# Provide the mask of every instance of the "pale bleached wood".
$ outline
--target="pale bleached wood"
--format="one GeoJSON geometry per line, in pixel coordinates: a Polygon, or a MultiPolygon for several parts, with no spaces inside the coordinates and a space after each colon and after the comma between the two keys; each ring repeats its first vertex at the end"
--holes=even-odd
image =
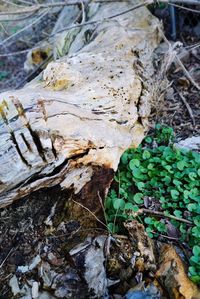
{"type": "MultiPolygon", "coordinates": [[[[116,170],[122,153],[130,146],[138,146],[144,135],[150,110],[150,102],[153,94],[154,70],[152,64],[152,53],[160,40],[157,28],[160,24],[145,7],[137,10],[121,16],[113,20],[107,20],[90,28],[90,40],[81,49],[77,39],[83,37],[82,28],[70,46],[69,55],[49,64],[42,75],[20,90],[10,91],[0,94],[1,107],[0,134],[0,208],[10,204],[15,200],[43,187],[48,187],[59,184],[64,188],[73,187],[76,195],[94,175],[94,167],[99,167],[116,170]]],[[[103,19],[110,15],[127,9],[131,5],[125,2],[119,3],[102,3],[96,12],[92,14],[90,20],[103,19]]]]}

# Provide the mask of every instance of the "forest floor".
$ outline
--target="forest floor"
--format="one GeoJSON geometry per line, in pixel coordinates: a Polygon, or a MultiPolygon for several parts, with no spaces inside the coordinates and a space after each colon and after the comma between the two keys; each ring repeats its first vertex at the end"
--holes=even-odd
{"type": "MultiPolygon", "coordinates": [[[[66,223],[64,214],[65,208],[65,202],[67,194],[63,193],[57,188],[45,190],[36,192],[27,199],[27,197],[9,207],[0,211],[0,299],[21,298],[36,298],[33,293],[37,293],[38,284],[43,285],[43,292],[39,298],[80,298],[91,298],[86,285],[79,272],[74,270],[73,264],[80,266],[81,262],[73,261],[69,255],[69,251],[80,242],[81,228],[78,222],[74,221],[66,223]],[[49,218],[53,209],[55,198],[60,205],[56,207],[59,220],[52,213],[52,219],[49,218]],[[21,286],[25,286],[21,295],[14,295],[21,286]],[[18,286],[15,279],[11,280],[14,272],[20,282],[18,286]],[[23,270],[18,272],[19,266],[23,270]]],[[[158,105],[154,105],[152,109],[151,120],[151,129],[157,123],[168,125],[174,129],[177,140],[199,135],[200,129],[200,118],[199,91],[194,85],[179,65],[173,64],[168,74],[169,86],[164,98],[158,105]]],[[[23,86],[30,74],[25,71],[23,67],[26,57],[26,52],[20,55],[4,57],[0,57],[0,91],[23,86]]],[[[199,87],[200,85],[200,47],[191,47],[199,41],[199,37],[187,34],[181,37],[184,46],[183,61],[185,67],[199,87]]],[[[37,29],[29,41],[29,45],[36,43],[52,30],[56,20],[51,14],[44,21],[45,32],[41,32],[39,36],[37,29]]],[[[11,43],[7,48],[8,52],[22,51],[27,48],[22,36],[17,43],[11,43]]],[[[118,293],[109,298],[123,298],[123,292],[127,291],[128,287],[124,286],[118,293]]],[[[117,274],[116,280],[120,278],[117,274]]],[[[156,296],[152,298],[160,298],[156,296]]]]}

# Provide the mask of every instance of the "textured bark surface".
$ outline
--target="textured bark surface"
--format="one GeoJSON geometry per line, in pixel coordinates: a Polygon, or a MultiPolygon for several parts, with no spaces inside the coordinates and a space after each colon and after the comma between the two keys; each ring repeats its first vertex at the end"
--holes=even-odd
{"type": "MultiPolygon", "coordinates": [[[[137,146],[142,140],[150,111],[150,104],[153,94],[153,78],[152,53],[160,40],[157,28],[159,23],[146,8],[141,8],[127,14],[123,14],[115,19],[107,20],[97,24],[89,25],[78,30],[67,46],[68,55],[48,65],[43,74],[20,90],[10,91],[0,94],[0,165],[0,207],[5,207],[17,199],[27,195],[36,190],[61,184],[61,188],[72,188],[75,194],[82,194],[83,202],[93,187],[93,201],[98,195],[100,190],[102,198],[109,185],[113,174],[117,167],[121,154],[130,146],[137,146]],[[99,169],[104,169],[101,180],[99,169]],[[95,180],[96,173],[99,180],[99,185],[95,180]],[[87,28],[89,36],[85,34],[87,28]],[[108,180],[103,176],[108,175],[108,180]]],[[[125,10],[131,6],[127,3],[103,3],[93,7],[92,11],[88,11],[87,19],[92,21],[102,19],[125,10]]],[[[63,50],[65,45],[61,44],[63,50]]]]}

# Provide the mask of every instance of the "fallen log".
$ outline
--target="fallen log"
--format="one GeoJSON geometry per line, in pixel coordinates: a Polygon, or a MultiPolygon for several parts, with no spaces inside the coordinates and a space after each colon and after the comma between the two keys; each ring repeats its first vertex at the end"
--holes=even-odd
{"type": "Polygon", "coordinates": [[[68,55],[50,63],[41,75],[23,88],[19,90],[8,91],[0,94],[0,166],[0,208],[8,206],[18,199],[28,195],[32,192],[42,188],[46,188],[59,185],[64,189],[71,189],[75,199],[93,211],[100,209],[99,196],[104,197],[109,187],[119,162],[120,156],[129,147],[137,147],[143,138],[150,110],[150,103],[153,97],[154,71],[152,60],[152,53],[161,40],[157,29],[160,24],[158,20],[144,7],[120,15],[116,18],[111,19],[107,17],[131,9],[131,4],[127,2],[108,3],[104,2],[95,7],[93,14],[86,14],[87,21],[99,21],[89,26],[86,37],[84,26],[78,31],[68,47],[68,55]],[[77,43],[78,37],[85,38],[84,42],[77,43]]]}

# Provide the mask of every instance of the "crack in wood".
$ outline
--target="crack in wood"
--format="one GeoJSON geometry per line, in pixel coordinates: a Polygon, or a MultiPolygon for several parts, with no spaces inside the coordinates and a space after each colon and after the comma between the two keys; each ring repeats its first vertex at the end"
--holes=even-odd
{"type": "Polygon", "coordinates": [[[21,184],[19,184],[11,189],[7,192],[3,194],[0,194],[0,207],[2,208],[12,203],[16,200],[24,197],[31,192],[37,191],[39,189],[52,187],[58,185],[63,181],[69,170],[68,168],[69,164],[69,162],[73,159],[74,162],[79,159],[84,157],[85,156],[89,153],[89,149],[80,154],[77,154],[71,157],[64,160],[61,164],[54,168],[54,170],[50,173],[41,174],[41,173],[36,174],[32,177],[27,180],[21,184]]]}
{"type": "Polygon", "coordinates": [[[30,152],[34,152],[33,151],[30,144],[25,137],[23,133],[20,133],[21,136],[25,144],[30,152]]]}
{"type": "Polygon", "coordinates": [[[10,126],[10,125],[3,108],[0,111],[1,116],[3,120],[10,135],[11,140],[13,141],[13,145],[14,145],[18,154],[22,161],[26,166],[30,168],[31,166],[25,158],[24,159],[23,153],[22,153],[16,138],[14,132],[10,126]]]}
{"type": "Polygon", "coordinates": [[[45,152],[43,148],[42,144],[40,140],[40,138],[37,132],[32,129],[28,119],[27,119],[24,108],[21,102],[16,98],[12,97],[11,99],[18,113],[19,117],[20,117],[24,118],[25,122],[25,127],[27,127],[35,145],[37,149],[38,153],[42,159],[46,164],[47,161],[45,156],[45,152]]]}
{"type": "Polygon", "coordinates": [[[63,113],[58,113],[50,115],[48,118],[50,118],[54,117],[58,115],[58,116],[63,115],[63,116],[66,115],[71,115],[78,118],[82,120],[97,121],[102,121],[102,120],[100,117],[99,119],[95,118],[90,118],[77,115],[73,113],[67,112],[61,112],[63,113]]]}
{"type": "Polygon", "coordinates": [[[67,101],[56,98],[57,99],[53,98],[50,98],[52,99],[45,99],[45,102],[50,102],[48,103],[54,102],[61,103],[61,104],[73,106],[77,108],[81,108],[81,105],[80,105],[73,103],[67,102],[67,101]]]}
{"type": "Polygon", "coordinates": [[[31,168],[31,166],[25,158],[20,148],[14,133],[13,131],[10,131],[11,138],[19,155],[24,164],[26,164],[27,167],[31,168]]]}
{"type": "Polygon", "coordinates": [[[34,143],[40,156],[45,163],[47,162],[44,152],[45,152],[43,148],[42,144],[40,140],[40,138],[37,132],[32,130],[32,129],[29,123],[27,125],[28,131],[29,129],[30,134],[32,137],[34,143]]]}

